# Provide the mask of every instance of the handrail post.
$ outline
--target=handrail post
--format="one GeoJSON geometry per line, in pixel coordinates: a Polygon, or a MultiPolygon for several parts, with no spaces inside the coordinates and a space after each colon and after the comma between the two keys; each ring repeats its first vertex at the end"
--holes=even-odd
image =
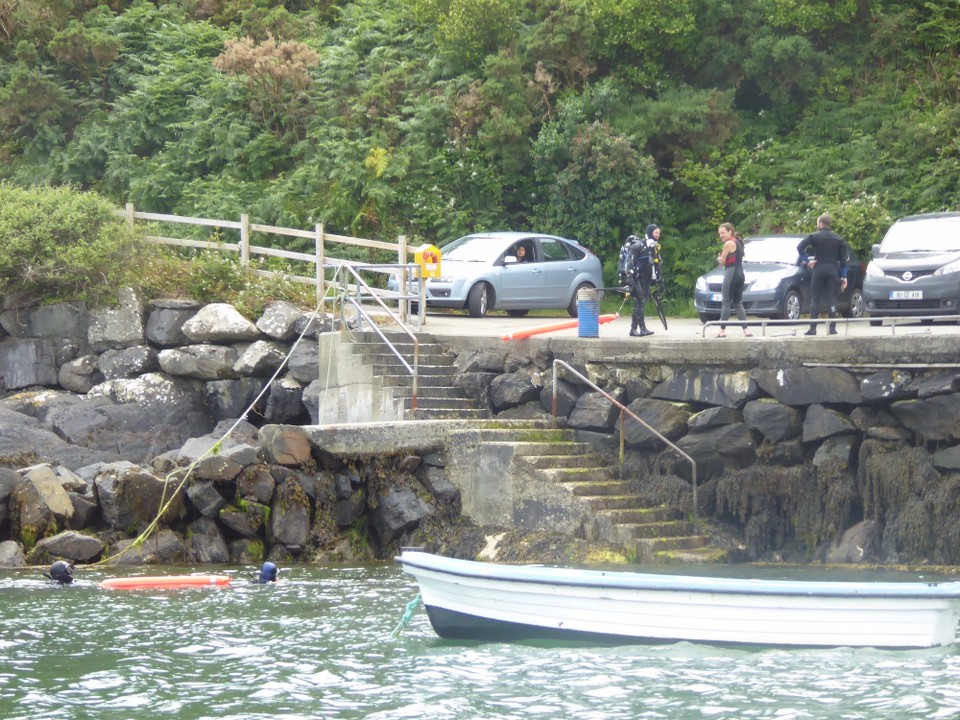
{"type": "Polygon", "coordinates": [[[402,234],[398,236],[398,265],[404,266],[400,274],[400,282],[398,286],[401,297],[399,301],[400,318],[404,322],[408,322],[408,304],[405,296],[408,292],[408,281],[409,277],[406,269],[407,257],[407,240],[406,236],[402,234]]]}
{"type": "Polygon", "coordinates": [[[324,266],[325,262],[323,238],[324,231],[324,227],[323,223],[317,223],[314,230],[315,234],[315,255],[317,290],[317,301],[320,302],[325,295],[325,270],[324,266]]]}
{"type": "Polygon", "coordinates": [[[245,268],[249,266],[250,256],[250,223],[248,214],[241,214],[240,223],[240,256],[241,266],[245,268]]]}
{"type": "Polygon", "coordinates": [[[619,454],[619,463],[622,472],[625,460],[625,412],[621,409],[619,416],[620,423],[619,454]]]}
{"type": "Polygon", "coordinates": [[[554,428],[558,428],[558,366],[554,362],[552,370],[552,411],[554,428]]]}

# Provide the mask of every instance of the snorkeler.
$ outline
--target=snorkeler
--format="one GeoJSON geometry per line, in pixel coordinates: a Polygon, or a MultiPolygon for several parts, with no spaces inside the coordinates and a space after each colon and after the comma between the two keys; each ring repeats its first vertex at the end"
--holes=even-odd
{"type": "Polygon", "coordinates": [[[279,571],[276,565],[271,562],[265,562],[261,570],[259,578],[255,581],[259,584],[264,584],[272,582],[277,582],[279,571]]]}
{"type": "Polygon", "coordinates": [[[59,560],[54,562],[51,566],[49,574],[44,573],[45,576],[57,582],[61,585],[67,585],[73,583],[73,568],[67,561],[59,560]]]}

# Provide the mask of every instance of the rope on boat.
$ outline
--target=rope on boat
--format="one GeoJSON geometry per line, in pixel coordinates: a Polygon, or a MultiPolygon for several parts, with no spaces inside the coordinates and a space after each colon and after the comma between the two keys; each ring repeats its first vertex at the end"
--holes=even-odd
{"type": "Polygon", "coordinates": [[[394,638],[398,637],[401,631],[406,628],[415,613],[422,603],[422,598],[419,593],[415,598],[406,604],[403,616],[391,635],[394,638]]]}

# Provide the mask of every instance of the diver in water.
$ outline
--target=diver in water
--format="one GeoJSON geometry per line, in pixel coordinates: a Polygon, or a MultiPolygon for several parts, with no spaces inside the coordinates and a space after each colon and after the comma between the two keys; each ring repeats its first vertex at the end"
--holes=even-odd
{"type": "Polygon", "coordinates": [[[51,565],[50,574],[44,573],[49,578],[55,581],[61,585],[67,585],[73,583],[73,567],[67,562],[62,560],[58,560],[51,565]]]}
{"type": "Polygon", "coordinates": [[[271,562],[265,562],[261,570],[259,577],[256,581],[259,584],[264,584],[272,582],[277,582],[279,571],[276,565],[271,562]]]}

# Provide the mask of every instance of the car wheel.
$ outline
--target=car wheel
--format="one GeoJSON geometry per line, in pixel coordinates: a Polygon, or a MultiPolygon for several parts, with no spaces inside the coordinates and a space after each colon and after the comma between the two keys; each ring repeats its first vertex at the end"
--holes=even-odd
{"type": "Polygon", "coordinates": [[[587,289],[593,289],[593,285],[589,283],[583,283],[577,287],[568,306],[567,310],[569,315],[574,318],[578,318],[578,312],[577,301],[580,290],[587,289]]]}
{"type": "Polygon", "coordinates": [[[789,290],[784,297],[782,318],[790,320],[799,320],[801,316],[801,298],[799,294],[796,290],[789,290]]]}
{"type": "Polygon", "coordinates": [[[467,308],[471,317],[485,317],[489,309],[491,289],[487,283],[481,282],[473,286],[469,292],[467,300],[467,308]]]}
{"type": "Polygon", "coordinates": [[[704,323],[720,320],[718,315],[712,315],[708,313],[699,312],[698,315],[701,322],[704,323]]]}
{"type": "Polygon", "coordinates": [[[863,297],[861,291],[855,288],[851,292],[849,302],[849,307],[843,316],[850,318],[860,318],[864,317],[864,306],[863,297]]]}
{"type": "Polygon", "coordinates": [[[507,314],[511,317],[523,317],[527,315],[529,311],[524,309],[515,309],[511,310],[506,310],[507,314]]]}

